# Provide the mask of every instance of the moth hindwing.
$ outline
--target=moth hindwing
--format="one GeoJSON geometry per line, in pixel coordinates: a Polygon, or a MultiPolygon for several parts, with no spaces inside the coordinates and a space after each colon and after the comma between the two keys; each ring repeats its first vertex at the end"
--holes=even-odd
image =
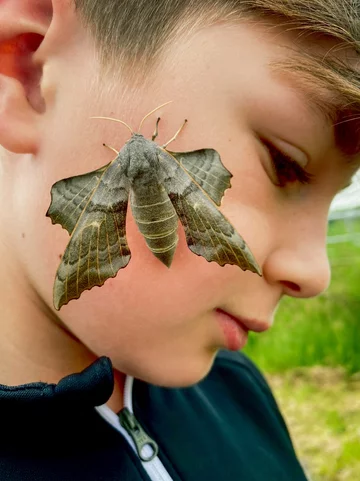
{"type": "Polygon", "coordinates": [[[222,164],[219,154],[214,149],[201,149],[196,151],[179,153],[167,151],[152,140],[148,140],[138,133],[133,133],[129,139],[111,163],[95,171],[56,182],[51,189],[51,203],[46,215],[50,217],[54,224],[59,223],[69,232],[70,238],[56,274],[53,291],[55,308],[59,309],[73,299],[79,298],[83,291],[96,286],[102,286],[108,278],[115,277],[118,271],[129,263],[131,255],[126,236],[126,217],[129,198],[133,216],[150,250],[161,262],[170,267],[178,241],[177,231],[179,218],[184,229],[188,246],[192,252],[220,265],[235,264],[242,268],[260,274],[260,269],[245,242],[217,207],[220,203],[226,189],[230,187],[231,174],[222,164]]]}

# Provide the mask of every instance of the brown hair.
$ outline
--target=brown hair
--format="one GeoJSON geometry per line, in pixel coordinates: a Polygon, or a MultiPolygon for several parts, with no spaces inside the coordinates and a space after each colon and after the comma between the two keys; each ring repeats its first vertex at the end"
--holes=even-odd
{"type": "MultiPolygon", "coordinates": [[[[325,36],[336,40],[336,49],[350,48],[356,58],[360,53],[360,5],[358,0],[74,0],[76,8],[86,27],[90,28],[99,49],[100,56],[103,65],[123,65],[133,72],[150,72],[156,65],[170,42],[198,28],[217,23],[235,23],[245,19],[280,25],[287,30],[293,30],[304,36],[317,38],[325,36]]],[[[340,148],[349,156],[360,152],[360,72],[350,62],[344,63],[330,52],[325,55],[310,51],[298,55],[294,54],[289,62],[276,66],[292,74],[297,74],[305,90],[316,83],[318,91],[313,94],[314,103],[328,114],[336,125],[335,132],[340,148]]]]}

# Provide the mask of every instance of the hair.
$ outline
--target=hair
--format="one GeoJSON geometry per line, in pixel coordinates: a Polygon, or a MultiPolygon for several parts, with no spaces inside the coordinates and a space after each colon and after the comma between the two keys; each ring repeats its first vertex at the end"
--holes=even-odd
{"type": "MultiPolygon", "coordinates": [[[[275,66],[292,74],[300,73],[304,83],[314,83],[314,77],[319,88],[319,98],[322,92],[332,98],[326,103],[329,107],[326,113],[336,125],[335,134],[340,147],[346,155],[352,156],[360,151],[360,73],[356,68],[360,52],[360,4],[358,0],[102,0],[74,0],[76,9],[85,27],[89,28],[97,45],[102,65],[112,68],[117,65],[132,73],[141,71],[143,75],[149,75],[158,64],[170,43],[200,28],[221,23],[234,23],[246,20],[268,24],[270,29],[275,24],[309,39],[314,38],[314,43],[319,37],[327,37],[336,41],[336,48],[324,55],[310,49],[297,55],[293,54],[289,60],[275,66]],[[356,62],[343,62],[334,53],[342,49],[350,49],[356,62]]],[[[315,96],[314,103],[318,103],[315,96]]]]}

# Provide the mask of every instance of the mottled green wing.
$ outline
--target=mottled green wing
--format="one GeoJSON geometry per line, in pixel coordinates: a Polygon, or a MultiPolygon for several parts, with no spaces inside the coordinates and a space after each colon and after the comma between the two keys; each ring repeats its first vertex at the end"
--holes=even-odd
{"type": "Polygon", "coordinates": [[[221,212],[200,186],[196,184],[188,173],[176,158],[159,148],[159,154],[162,176],[162,181],[171,201],[184,228],[187,242],[191,251],[209,261],[215,261],[221,266],[228,264],[238,265],[242,270],[249,270],[261,275],[261,270],[245,241],[221,212]]]}
{"type": "Polygon", "coordinates": [[[196,151],[186,152],[173,152],[167,151],[174,157],[175,157],[190,175],[202,188],[217,205],[221,205],[221,200],[224,194],[225,190],[231,187],[230,181],[232,174],[225,168],[217,151],[213,149],[201,149],[196,151]]]}
{"type": "MultiPolygon", "coordinates": [[[[83,291],[90,289],[95,286],[101,286],[108,278],[116,276],[117,272],[128,264],[131,256],[127,242],[125,229],[129,189],[126,171],[128,163],[126,158],[122,160],[120,153],[116,160],[103,169],[86,175],[88,184],[75,178],[63,180],[61,198],[65,197],[73,208],[77,207],[80,191],[84,193],[84,199],[81,203],[82,210],[74,226],[74,214],[69,222],[66,218],[66,211],[73,212],[70,208],[57,217],[60,223],[73,229],[71,236],[57,271],[54,286],[54,305],[57,310],[73,299],[79,298],[83,291]],[[90,180],[91,174],[97,179],[95,184],[90,180]],[[85,194],[85,190],[90,191],[90,184],[92,188],[91,194],[85,194]],[[77,185],[78,191],[73,187],[77,185]]],[[[52,198],[55,203],[59,192],[56,188],[57,194],[52,198]]],[[[57,212],[61,209],[54,207],[52,212],[57,212]]]]}
{"type": "Polygon", "coordinates": [[[67,178],[57,182],[52,186],[51,193],[51,203],[46,215],[51,218],[52,224],[59,224],[71,234],[82,212],[94,190],[98,185],[101,177],[109,165],[109,164],[99,169],[82,175],[67,178]]]}

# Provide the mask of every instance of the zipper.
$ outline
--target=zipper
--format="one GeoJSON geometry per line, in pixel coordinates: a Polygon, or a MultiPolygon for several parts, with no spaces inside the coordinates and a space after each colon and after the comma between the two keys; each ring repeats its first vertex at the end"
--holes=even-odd
{"type": "Polygon", "coordinates": [[[141,462],[143,467],[152,481],[173,481],[172,477],[168,473],[158,456],[158,444],[145,432],[140,423],[136,418],[133,412],[132,394],[132,390],[134,378],[130,376],[126,376],[124,391],[124,408],[117,414],[109,408],[106,404],[95,407],[96,411],[110,424],[119,432],[120,432],[138,456],[141,462]]]}
{"type": "Polygon", "coordinates": [[[125,407],[120,411],[118,415],[120,423],[126,430],[134,441],[138,455],[142,461],[150,461],[156,457],[158,453],[158,446],[154,440],[148,436],[142,428],[140,424],[135,417],[133,413],[130,412],[128,408],[125,407]],[[147,456],[142,453],[143,447],[148,445],[152,448],[153,452],[150,456],[147,456]]]}

